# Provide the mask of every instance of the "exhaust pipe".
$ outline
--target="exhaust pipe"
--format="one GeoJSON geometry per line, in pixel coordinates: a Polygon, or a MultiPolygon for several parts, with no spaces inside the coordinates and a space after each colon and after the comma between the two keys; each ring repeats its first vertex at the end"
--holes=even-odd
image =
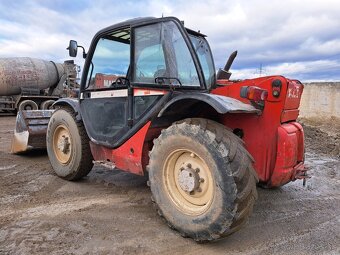
{"type": "Polygon", "coordinates": [[[224,79],[228,80],[230,78],[231,74],[231,72],[229,72],[231,66],[233,62],[237,55],[237,51],[234,51],[229,57],[229,58],[224,68],[225,69],[219,69],[218,73],[217,74],[217,80],[224,79]]]}

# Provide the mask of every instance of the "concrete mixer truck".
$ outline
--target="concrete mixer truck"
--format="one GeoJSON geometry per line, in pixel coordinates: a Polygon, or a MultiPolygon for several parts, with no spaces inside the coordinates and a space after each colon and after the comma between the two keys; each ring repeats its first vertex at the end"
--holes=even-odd
{"type": "Polygon", "coordinates": [[[50,109],[52,105],[59,97],[69,97],[77,86],[76,82],[77,74],[77,67],[72,60],[65,61],[63,64],[39,59],[24,57],[17,57],[15,58],[0,58],[0,114],[11,114],[21,110],[25,110],[50,109]]]}

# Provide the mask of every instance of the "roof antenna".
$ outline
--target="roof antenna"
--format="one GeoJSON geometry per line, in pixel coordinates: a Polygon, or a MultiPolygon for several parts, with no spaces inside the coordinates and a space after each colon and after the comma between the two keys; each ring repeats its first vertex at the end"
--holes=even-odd
{"type": "Polygon", "coordinates": [[[162,12],[162,14],[162,19],[164,16],[162,12]]]}

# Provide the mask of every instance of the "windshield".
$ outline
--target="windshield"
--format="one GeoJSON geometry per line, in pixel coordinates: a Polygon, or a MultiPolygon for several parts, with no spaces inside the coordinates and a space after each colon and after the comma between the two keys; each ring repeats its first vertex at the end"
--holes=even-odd
{"type": "Polygon", "coordinates": [[[211,52],[208,44],[205,38],[192,35],[189,34],[189,38],[190,38],[193,45],[196,53],[200,62],[201,66],[203,70],[205,81],[208,88],[210,88],[214,85],[215,81],[215,70],[211,52]]]}

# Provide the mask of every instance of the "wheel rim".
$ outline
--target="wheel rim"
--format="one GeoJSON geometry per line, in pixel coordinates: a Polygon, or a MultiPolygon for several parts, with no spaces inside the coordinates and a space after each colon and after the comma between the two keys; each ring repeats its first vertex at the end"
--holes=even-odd
{"type": "Polygon", "coordinates": [[[191,150],[184,149],[180,149],[171,153],[166,160],[163,171],[164,175],[163,182],[167,192],[171,199],[179,210],[188,215],[199,215],[204,213],[210,206],[212,202],[214,194],[214,183],[211,171],[203,159],[191,150]]]}
{"type": "Polygon", "coordinates": [[[54,154],[55,154],[58,161],[62,164],[66,165],[70,161],[72,148],[71,137],[70,133],[67,127],[63,125],[59,125],[55,130],[53,136],[53,148],[54,154]]]}

